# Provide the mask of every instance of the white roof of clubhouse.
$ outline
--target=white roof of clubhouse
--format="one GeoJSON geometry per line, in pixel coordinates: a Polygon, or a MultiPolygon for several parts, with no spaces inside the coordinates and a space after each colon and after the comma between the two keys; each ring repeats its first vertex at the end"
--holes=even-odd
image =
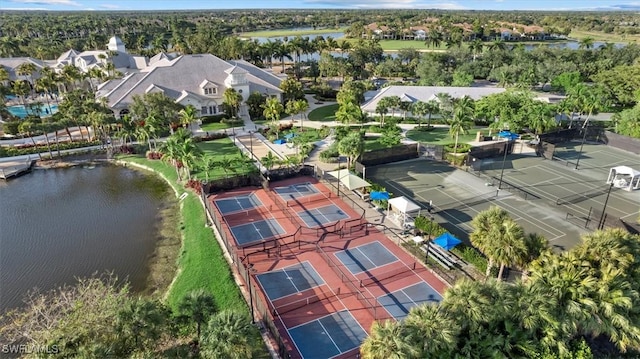
{"type": "Polygon", "coordinates": [[[282,92],[279,87],[281,79],[243,60],[226,61],[210,54],[194,54],[192,55],[184,55],[174,58],[162,56],[152,61],[150,66],[122,78],[108,81],[100,85],[97,93],[97,97],[106,97],[109,108],[126,108],[132,103],[134,95],[143,95],[151,91],[160,91],[169,97],[178,100],[188,95],[196,98],[207,99],[202,93],[202,87],[209,84],[220,89],[215,97],[221,98],[225,88],[228,87],[225,81],[230,74],[243,74],[248,85],[250,93],[257,92],[263,93],[278,94],[282,92]]]}
{"type": "Polygon", "coordinates": [[[389,86],[379,90],[377,94],[368,101],[364,103],[361,107],[364,112],[375,113],[376,107],[380,99],[387,97],[396,96],[400,98],[402,102],[410,102],[414,103],[418,101],[427,102],[433,100],[437,101],[437,95],[440,93],[448,93],[453,99],[468,96],[474,100],[478,100],[483,97],[493,94],[501,93],[507,90],[503,88],[477,87],[455,87],[433,86],[389,86]]]}

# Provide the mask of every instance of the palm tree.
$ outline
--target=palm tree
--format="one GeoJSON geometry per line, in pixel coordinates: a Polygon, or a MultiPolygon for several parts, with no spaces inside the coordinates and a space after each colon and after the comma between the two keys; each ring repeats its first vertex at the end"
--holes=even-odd
{"type": "Polygon", "coordinates": [[[304,119],[306,116],[306,112],[309,108],[309,104],[306,99],[300,99],[295,101],[294,105],[294,111],[296,114],[300,114],[300,127],[301,131],[304,131],[303,124],[304,119]]]}
{"type": "Polygon", "coordinates": [[[50,101],[50,97],[51,91],[56,84],[57,80],[57,75],[52,69],[48,67],[44,67],[41,72],[40,77],[36,81],[35,87],[37,92],[44,92],[49,112],[50,115],[52,112],[50,101]]]}
{"type": "MultiPolygon", "coordinates": [[[[280,101],[277,97],[269,97],[263,105],[264,111],[263,109],[263,114],[266,119],[271,121],[272,125],[277,126],[279,129],[278,123],[280,119],[280,115],[284,110],[283,106],[280,101]]],[[[279,136],[279,130],[276,130],[276,136],[279,136]]]]}
{"type": "Polygon", "coordinates": [[[448,316],[446,314],[439,305],[421,305],[412,308],[405,320],[404,319],[405,332],[409,337],[413,345],[421,349],[421,355],[418,357],[444,357],[453,350],[456,343],[456,337],[460,330],[455,321],[448,316]]]}
{"type": "Polygon", "coordinates": [[[172,135],[165,141],[161,149],[162,155],[162,160],[169,162],[173,165],[176,170],[178,181],[182,180],[181,176],[180,167],[181,165],[179,161],[181,160],[180,145],[180,137],[172,135]]]}
{"type": "Polygon", "coordinates": [[[377,321],[373,323],[370,334],[363,343],[360,349],[361,358],[366,359],[393,359],[416,358],[419,356],[419,351],[416,346],[412,343],[406,333],[405,328],[402,322],[388,321],[379,322],[377,321]]]}
{"type": "Polygon", "coordinates": [[[203,334],[200,353],[201,357],[207,359],[227,358],[232,359],[240,359],[251,358],[252,354],[251,337],[251,328],[250,319],[246,316],[230,310],[224,310],[214,315],[208,322],[207,328],[203,334]]]}
{"type": "Polygon", "coordinates": [[[30,89],[33,93],[34,86],[33,75],[37,72],[37,68],[34,63],[30,62],[24,62],[19,65],[16,72],[18,75],[26,77],[30,87],[30,89]]]}
{"type": "Polygon", "coordinates": [[[25,111],[27,110],[26,101],[26,97],[30,90],[29,84],[26,81],[22,80],[17,80],[13,82],[12,90],[14,94],[20,97],[23,107],[24,105],[25,111]]]}
{"type": "Polygon", "coordinates": [[[229,115],[232,119],[237,117],[239,108],[242,100],[242,95],[238,93],[235,89],[231,88],[227,88],[223,94],[223,102],[229,110],[229,115]]]}
{"type": "Polygon", "coordinates": [[[494,233],[501,224],[510,218],[507,212],[503,209],[497,206],[492,206],[488,209],[480,212],[473,218],[472,223],[473,231],[470,235],[470,239],[472,244],[488,257],[488,263],[486,271],[486,275],[488,278],[495,259],[488,254],[493,252],[492,251],[494,244],[494,233]]]}
{"type": "MultiPolygon", "coordinates": [[[[30,138],[33,144],[34,148],[37,148],[37,144],[32,134],[33,129],[34,125],[31,121],[25,120],[24,120],[19,123],[18,128],[18,132],[23,136],[21,137],[25,137],[25,136],[30,138]]],[[[40,160],[42,160],[42,156],[39,150],[37,152],[40,160]]]]}
{"type": "Polygon", "coordinates": [[[476,39],[469,44],[469,48],[473,53],[473,61],[475,61],[477,57],[478,54],[482,53],[484,47],[484,43],[480,39],[476,39]]]}
{"type": "Polygon", "coordinates": [[[527,255],[527,249],[524,240],[524,230],[514,221],[510,219],[503,222],[499,228],[494,234],[494,244],[491,253],[495,260],[500,263],[500,269],[498,275],[498,279],[502,279],[503,273],[505,266],[510,266],[514,264],[524,262],[527,255]]]}
{"type": "Polygon", "coordinates": [[[278,164],[279,164],[280,161],[271,151],[267,153],[267,155],[261,158],[260,161],[265,168],[270,171],[274,167],[278,164]]]}
{"type": "Polygon", "coordinates": [[[182,126],[186,126],[190,130],[190,126],[192,122],[194,122],[197,117],[197,109],[192,105],[187,105],[186,107],[180,110],[178,114],[179,116],[180,123],[182,126]]]}
{"type": "Polygon", "coordinates": [[[425,43],[426,43],[427,46],[431,45],[435,48],[439,47],[443,40],[443,35],[439,30],[435,29],[431,29],[428,33],[427,39],[425,43]]]}
{"type": "Polygon", "coordinates": [[[351,164],[361,155],[364,150],[364,140],[360,132],[351,132],[341,139],[338,143],[338,150],[340,154],[347,156],[347,168],[351,168],[351,164]]]}
{"type": "Polygon", "coordinates": [[[199,165],[199,169],[203,171],[205,176],[205,181],[209,183],[209,172],[214,170],[218,167],[219,163],[216,158],[217,157],[206,155],[204,155],[200,160],[199,165]]]}
{"type": "Polygon", "coordinates": [[[196,332],[198,340],[200,340],[201,332],[201,326],[208,321],[209,317],[217,311],[213,296],[202,289],[189,292],[181,301],[178,306],[179,315],[191,321],[195,322],[196,326],[196,332]]]}
{"type": "Polygon", "coordinates": [[[590,37],[585,37],[579,41],[579,49],[586,49],[588,50],[593,48],[594,44],[594,39],[590,37]]]}
{"type": "Polygon", "coordinates": [[[118,349],[128,352],[136,350],[143,351],[152,348],[163,333],[168,315],[167,311],[161,303],[145,299],[139,298],[129,301],[120,311],[115,318],[118,338],[120,344],[118,349]]]}
{"type": "Polygon", "coordinates": [[[470,124],[473,119],[474,107],[474,102],[469,96],[465,96],[453,102],[453,117],[449,123],[450,127],[449,132],[452,138],[455,138],[454,150],[454,154],[457,153],[457,147],[460,134],[467,134],[470,124]]]}
{"type": "Polygon", "coordinates": [[[506,50],[506,43],[501,39],[495,39],[490,45],[489,43],[488,49],[491,51],[502,51],[506,50]]]}

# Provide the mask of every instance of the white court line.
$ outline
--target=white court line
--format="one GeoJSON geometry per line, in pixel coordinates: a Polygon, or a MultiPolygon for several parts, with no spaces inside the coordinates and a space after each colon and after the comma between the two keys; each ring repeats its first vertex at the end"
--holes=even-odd
{"type": "Polygon", "coordinates": [[[254,227],[255,231],[260,235],[261,238],[259,239],[262,240],[265,238],[255,224],[256,223],[252,223],[250,224],[254,227]]]}
{"type": "Polygon", "coordinates": [[[296,289],[297,293],[299,293],[301,292],[295,284],[292,279],[289,275],[287,271],[283,268],[284,269],[280,269],[285,273],[287,279],[288,279],[295,289],[296,289]]]}
{"type": "MultiPolygon", "coordinates": [[[[600,186],[593,186],[583,182],[571,182],[576,184],[587,187],[587,191],[591,191],[600,190],[604,187],[600,186]]],[[[575,210],[581,213],[586,214],[586,209],[576,204],[570,203],[562,205],[575,210]]],[[[545,194],[543,197],[544,198],[553,202],[559,198],[546,191],[541,189],[535,190],[545,194]]],[[[540,167],[540,170],[546,171],[560,176],[568,181],[572,180],[570,177],[566,177],[561,173],[556,170],[549,169],[544,167],[540,167]]],[[[637,203],[624,197],[616,196],[616,200],[619,202],[624,202],[632,206],[637,203]]],[[[559,184],[553,184],[557,187],[561,187],[565,191],[572,193],[568,196],[573,195],[577,195],[583,192],[576,192],[567,188],[566,188],[559,184]]],[[[607,208],[612,208],[619,212],[623,214],[627,213],[627,212],[614,205],[611,205],[607,208]]],[[[530,185],[522,181],[516,179],[515,182],[520,185],[530,185]]],[[[591,200],[595,200],[592,198],[588,198],[586,201],[591,200]]]]}
{"type": "Polygon", "coordinates": [[[329,338],[336,348],[338,350],[339,354],[342,354],[342,351],[337,345],[333,339],[331,335],[327,329],[324,326],[321,322],[320,320],[317,320],[320,325],[325,333],[329,338]]]}
{"type": "Polygon", "coordinates": [[[358,247],[352,249],[357,250],[374,266],[371,269],[379,267],[378,266],[358,247]]]}

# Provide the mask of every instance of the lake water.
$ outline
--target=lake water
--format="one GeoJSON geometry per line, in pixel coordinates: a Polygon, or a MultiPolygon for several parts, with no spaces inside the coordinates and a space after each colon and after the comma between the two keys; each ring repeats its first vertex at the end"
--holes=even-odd
{"type": "Polygon", "coordinates": [[[24,294],[36,287],[45,290],[59,287],[64,284],[75,284],[75,277],[86,277],[111,271],[121,279],[128,278],[135,292],[144,289],[148,272],[147,261],[152,254],[158,237],[158,214],[169,192],[166,183],[155,177],[129,169],[110,165],[102,165],[92,169],[79,167],[66,169],[38,170],[7,182],[0,181],[0,311],[20,305],[24,294]]]}

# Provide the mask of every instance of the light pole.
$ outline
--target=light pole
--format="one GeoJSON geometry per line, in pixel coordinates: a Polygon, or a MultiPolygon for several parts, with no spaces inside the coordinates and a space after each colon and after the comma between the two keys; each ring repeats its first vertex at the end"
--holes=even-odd
{"type": "Polygon", "coordinates": [[[601,215],[599,220],[597,229],[603,229],[604,227],[605,217],[605,213],[607,206],[610,194],[612,190],[614,184],[613,180],[612,180],[609,187],[602,211],[601,215]]]}
{"type": "Polygon", "coordinates": [[[506,138],[504,150],[504,154],[503,158],[501,171],[498,188],[498,192],[501,188],[501,184],[502,185],[504,171],[506,160],[507,155],[508,151],[508,147],[510,140],[506,138]]]}
{"type": "Polygon", "coordinates": [[[583,136],[581,145],[580,150],[577,157],[575,168],[577,171],[579,164],[579,163],[582,153],[584,144],[586,140],[587,133],[588,119],[587,119],[582,127],[584,133],[583,136]]]}
{"type": "Polygon", "coordinates": [[[251,157],[253,160],[254,155],[253,154],[253,148],[252,137],[253,133],[250,129],[249,133],[250,137],[250,147],[251,157]]]}

